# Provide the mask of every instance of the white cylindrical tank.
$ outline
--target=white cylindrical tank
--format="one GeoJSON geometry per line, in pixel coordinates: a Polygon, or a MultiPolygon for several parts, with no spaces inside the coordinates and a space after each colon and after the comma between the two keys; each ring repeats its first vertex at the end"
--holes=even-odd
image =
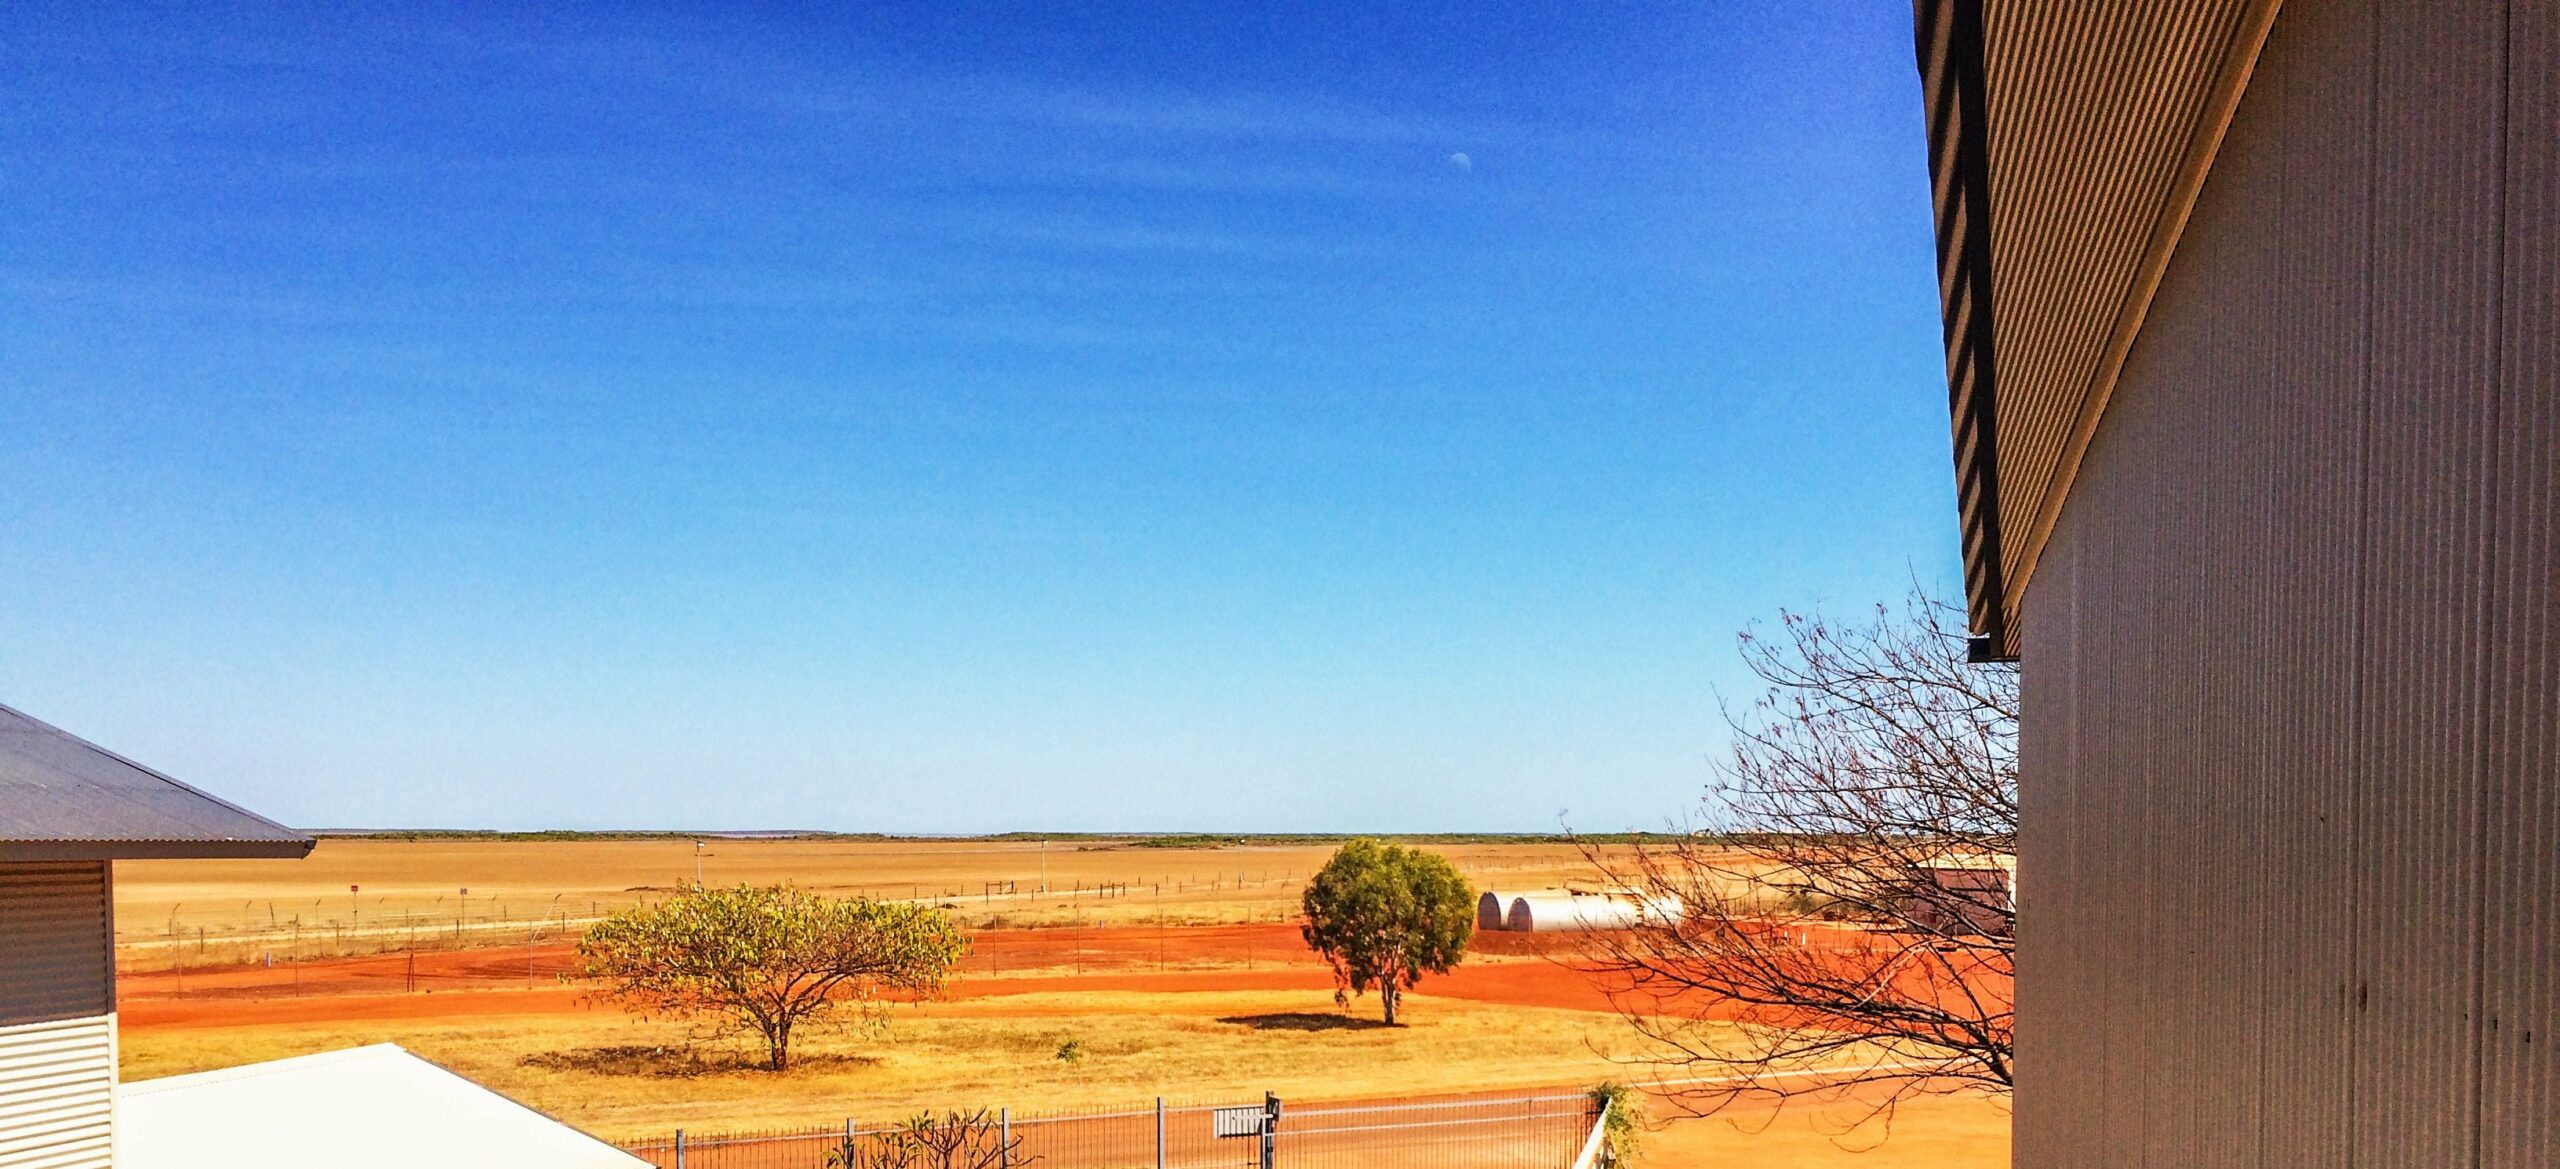
{"type": "Polygon", "coordinates": [[[1628,929],[1644,924],[1646,915],[1639,903],[1618,897],[1557,893],[1518,896],[1511,901],[1505,920],[1505,929],[1516,932],[1550,932],[1605,929],[1628,929]]]}
{"type": "Polygon", "coordinates": [[[1489,890],[1482,893],[1478,901],[1476,928],[1480,931],[1502,931],[1505,927],[1504,915],[1505,911],[1504,899],[1501,894],[1489,890]]]}

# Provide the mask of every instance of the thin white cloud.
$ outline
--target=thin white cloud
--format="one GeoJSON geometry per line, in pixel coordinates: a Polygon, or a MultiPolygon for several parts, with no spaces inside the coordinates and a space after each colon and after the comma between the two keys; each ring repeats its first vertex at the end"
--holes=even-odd
{"type": "Polygon", "coordinates": [[[1259,141],[1289,140],[1382,143],[1419,141],[1447,134],[1450,128],[1410,116],[1304,95],[1237,93],[1207,96],[1171,90],[1126,89],[1112,90],[1025,84],[1006,79],[982,78],[943,90],[990,115],[1016,121],[1067,126],[1142,136],[1259,141]]]}

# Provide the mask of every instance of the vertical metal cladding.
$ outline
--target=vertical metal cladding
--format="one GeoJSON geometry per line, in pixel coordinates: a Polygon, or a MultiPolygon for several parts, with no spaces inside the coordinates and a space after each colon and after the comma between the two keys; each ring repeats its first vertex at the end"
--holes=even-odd
{"type": "Polygon", "coordinates": [[[2283,12],[2026,595],[2017,1165],[2558,1166],[2560,1162],[2560,538],[2560,96],[2560,18],[2551,2],[2291,5],[2283,12]]]}
{"type": "MultiPolygon", "coordinates": [[[[2102,1066],[2088,1057],[2083,1044],[2093,1031],[2073,1020],[2072,1007],[2091,998],[2083,986],[2097,968],[2095,963],[2065,960],[2088,944],[2086,892],[2094,887],[2078,827],[2095,819],[2083,813],[2076,693],[2076,634],[2082,625],[2061,611],[2049,611],[2045,623],[2023,632],[2021,721],[2035,732],[2020,739],[2020,772],[2035,781],[2022,783],[2020,794],[2021,879],[2018,885],[2017,1033],[2028,1038],[2017,1051],[2017,1083],[2013,1102],[2014,1158],[2016,1165],[2067,1166],[2073,1149],[2089,1147],[2095,1113],[2081,1104],[2097,1096],[2093,1083],[2102,1066]]],[[[2056,605],[2074,602],[2083,540],[2078,529],[2058,529],[2047,552],[2045,598],[2056,605]]]]}
{"type": "Polygon", "coordinates": [[[2502,275],[2495,412],[2485,671],[2488,684],[2481,1048],[2481,1164],[2502,1169],[2560,1165],[2560,398],[2551,388],[2560,384],[2560,2],[2515,3],[2507,20],[2502,275]]]}
{"type": "MultiPolygon", "coordinates": [[[[2217,484],[2239,517],[2229,574],[2248,602],[2216,616],[2212,633],[2242,642],[2220,716],[2255,756],[2248,778],[2259,800],[2256,864],[2264,867],[2267,927],[2257,948],[2266,970],[2258,986],[2264,1164],[2345,1165],[2349,1122],[2347,1006],[2352,959],[2358,786],[2353,768],[2363,610],[2357,575],[2363,547],[2365,418],[2369,371],[2371,189],[2376,177],[2370,110],[2376,3],[2356,1],[2287,13],[2271,38],[2227,151],[2278,150],[2281,185],[2272,202],[2249,208],[2241,228],[2272,241],[2272,255],[2259,257],[2258,290],[2239,302],[2267,322],[2271,351],[2263,384],[2232,399],[2258,408],[2227,410],[2234,456],[2217,484]]],[[[2240,188],[2208,184],[2208,201],[2239,203],[2240,188]]],[[[2207,257],[2214,244],[2199,240],[2189,257],[2207,257]]],[[[2181,301],[2178,313],[2215,311],[2181,301]]]]}
{"type": "MultiPolygon", "coordinates": [[[[2246,511],[2227,507],[2216,487],[2257,457],[2246,432],[2263,421],[2222,418],[2219,404],[2253,393],[2267,382],[2266,323],[2258,313],[2177,313],[2161,322],[2156,368],[2137,371],[2151,391],[2130,406],[2141,419],[2143,444],[2158,456],[2134,461],[2156,513],[2137,539],[2155,591],[2150,611],[2162,629],[2217,631],[2219,615],[2247,612],[2259,572],[2217,572],[2217,556],[2253,557],[2241,530],[2246,511]]],[[[2233,626],[2232,635],[2147,638],[2149,717],[2124,729],[2153,743],[2148,806],[2152,828],[2146,855],[2194,858],[2154,872],[2154,937],[2229,938],[2262,936],[2263,878],[2249,840],[2261,777],[2249,766],[2250,736],[2221,713],[2239,697],[2235,683],[2246,655],[2246,628],[2233,626]]],[[[2147,1144],[2152,1163],[2173,1164],[2197,1149],[2216,1149],[2236,1164],[2260,1161],[2259,1099],[2246,1092],[2193,1093],[2193,1083],[2257,1083],[2263,1060],[2252,988],[2262,964],[2253,946],[2159,946],[2152,1027],[2162,1040],[2146,1072],[2147,1144]]],[[[2281,162],[2268,127],[2237,126],[2215,178],[2225,197],[2195,213],[2186,230],[2225,262],[2198,266],[2162,282],[2161,296],[2202,304],[2246,304],[2263,286],[2274,248],[2245,209],[2270,203],[2281,191],[2281,162]]]]}
{"type": "Polygon", "coordinates": [[[2352,770],[2368,800],[2359,825],[2355,985],[2352,1145],[2357,1165],[2423,1167],[2470,1163],[2477,1126],[2485,686],[2486,557],[2494,494],[2489,456],[2495,413],[2500,243],[2504,5],[2493,0],[2440,0],[2428,6],[2386,6],[2374,64],[2374,154],[2386,164],[2372,190],[2372,338],[2366,543],[2357,577],[2369,594],[2359,666],[2364,694],[2352,770]]]}
{"type": "MultiPolygon", "coordinates": [[[[2227,717],[2226,712],[2248,708],[2270,690],[2263,664],[2275,653],[2271,564],[2278,534],[2261,508],[2227,506],[2226,497],[2267,498],[2279,487],[2262,452],[2280,441],[2273,411],[2226,413],[2219,404],[2260,394],[2277,379],[2277,349],[2287,335],[2269,312],[2195,314],[2208,323],[2200,371],[2180,409],[2180,440],[2196,449],[2195,474],[2165,488],[2183,495],[2195,526],[2177,571],[2196,580],[2195,608],[2182,619],[2198,632],[2228,630],[2228,636],[2188,636],[2187,673],[2196,680],[2181,736],[2191,745],[2178,772],[2182,790],[2176,818],[2189,829],[2183,845],[2211,861],[2185,870],[2199,937],[2267,939],[2296,925],[2273,910],[2280,889],[2266,859],[2283,841],[2271,832],[2287,800],[2268,767],[2271,745],[2263,721],[2227,717]],[[2236,571],[2223,572],[2215,557],[2227,552],[2236,571]]],[[[2261,299],[2283,263],[2283,244],[2248,209],[2283,205],[2287,170],[2281,119],[2268,116],[2232,125],[2213,176],[2224,197],[2198,209],[2186,230],[2230,262],[2198,268],[2200,300],[2244,305],[2261,299]]],[[[2191,947],[2193,991],[2210,1029],[2189,1029],[2186,1045],[2194,1074],[2204,1080],[2257,1086],[2270,1080],[2266,989],[2280,960],[2266,945],[2191,947]]],[[[2240,1164],[2284,1163],[2268,1143],[2269,1103],[2259,1091],[2213,1093],[2202,1103],[2191,1139],[2196,1147],[2221,1147],[2240,1164]]],[[[2289,86],[2279,75],[2260,96],[2275,114],[2289,86]]],[[[2165,287],[2170,296],[2188,296],[2182,287],[2165,287]]]]}

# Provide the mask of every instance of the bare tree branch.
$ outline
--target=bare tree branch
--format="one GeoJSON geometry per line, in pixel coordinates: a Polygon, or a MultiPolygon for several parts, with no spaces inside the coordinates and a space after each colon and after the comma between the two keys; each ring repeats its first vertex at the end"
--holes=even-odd
{"type": "Polygon", "coordinates": [[[1593,934],[1585,950],[1680,1107],[1704,1115],[1746,1100],[1783,1101],[1810,1095],[1871,1102],[1856,1124],[1889,1119],[1898,1102],[1918,1094],[2009,1091],[2013,1067],[2017,676],[2014,667],[1969,665],[1961,612],[1914,589],[1899,610],[1879,605],[1867,623],[1839,628],[1814,615],[1783,613],[1776,636],[1740,635],[1741,656],[1767,689],[1745,708],[1725,707],[1733,740],[1694,829],[1627,853],[1585,848],[1591,861],[1648,907],[1640,929],[1593,934]]]}

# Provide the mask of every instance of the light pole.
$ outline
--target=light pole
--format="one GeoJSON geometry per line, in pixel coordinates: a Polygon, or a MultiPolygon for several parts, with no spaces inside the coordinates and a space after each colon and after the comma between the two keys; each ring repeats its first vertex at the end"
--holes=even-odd
{"type": "Polygon", "coordinates": [[[697,888],[701,887],[703,880],[702,860],[706,846],[704,841],[696,839],[692,841],[696,866],[695,881],[697,888]]]}

